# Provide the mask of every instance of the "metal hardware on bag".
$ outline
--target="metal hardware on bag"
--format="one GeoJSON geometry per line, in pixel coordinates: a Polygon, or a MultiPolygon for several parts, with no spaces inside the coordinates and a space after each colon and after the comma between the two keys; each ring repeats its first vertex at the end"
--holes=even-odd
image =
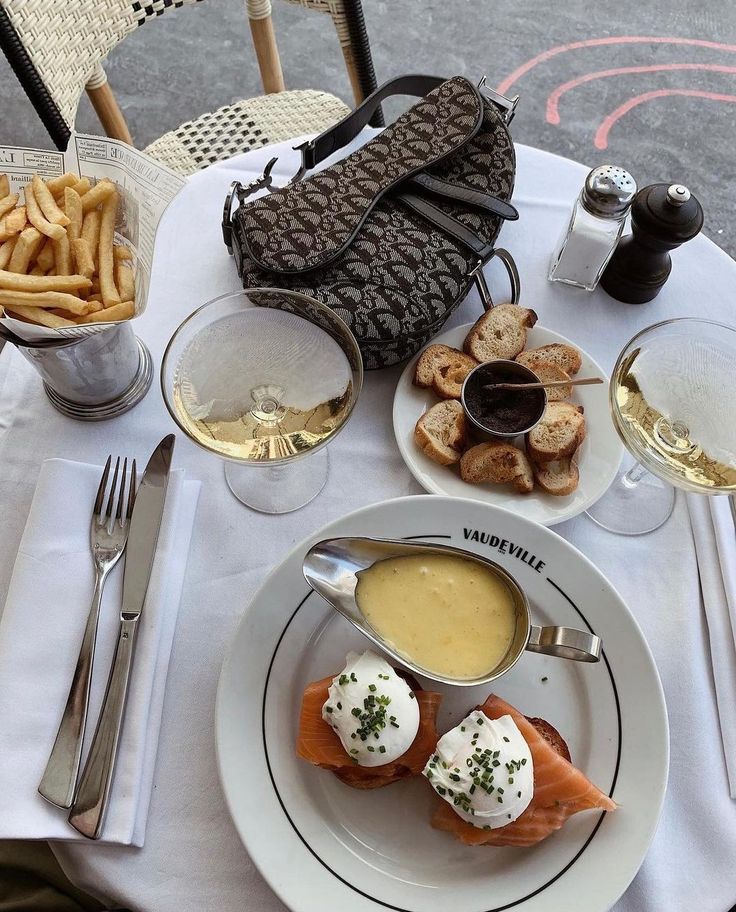
{"type": "Polygon", "coordinates": [[[500,111],[503,117],[505,124],[509,125],[513,119],[517,105],[520,97],[516,94],[513,98],[509,98],[497,92],[489,87],[486,82],[486,76],[484,75],[479,82],[477,87],[482,97],[487,101],[495,105],[500,111]]]}
{"type": "Polygon", "coordinates": [[[299,169],[289,183],[291,184],[299,182],[307,171],[313,169],[316,164],[314,152],[316,143],[312,140],[308,140],[298,146],[292,148],[292,150],[301,152],[301,164],[299,169]]]}
{"type": "Polygon", "coordinates": [[[510,303],[515,304],[519,303],[521,288],[520,277],[513,257],[506,249],[496,248],[487,260],[479,259],[470,274],[476,284],[484,309],[489,311],[494,305],[488,285],[483,272],[483,268],[492,258],[496,257],[502,262],[505,268],[510,282],[511,296],[510,303]]]}
{"type": "Polygon", "coordinates": [[[256,192],[266,188],[269,192],[275,192],[271,187],[273,180],[271,172],[278,159],[274,157],[267,163],[261,176],[244,185],[239,181],[233,181],[226,196],[223,211],[222,227],[223,239],[228,251],[232,256],[232,229],[231,225],[233,197],[237,197],[239,204],[256,192]]]}

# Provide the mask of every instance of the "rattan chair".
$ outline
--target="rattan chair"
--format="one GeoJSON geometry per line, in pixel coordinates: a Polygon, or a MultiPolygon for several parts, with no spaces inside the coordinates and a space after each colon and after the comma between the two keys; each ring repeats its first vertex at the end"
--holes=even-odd
{"type": "MultiPolygon", "coordinates": [[[[57,148],[65,149],[75,122],[80,97],[85,88],[107,135],[132,143],[130,133],[100,63],[123,38],[156,16],[202,0],[0,0],[0,45],[57,148]]],[[[185,123],[154,141],[144,150],[182,175],[188,175],[214,162],[257,147],[322,130],[341,119],[350,109],[334,95],[314,90],[286,90],[272,24],[270,0],[244,0],[265,95],[236,102],[185,123]]],[[[285,0],[300,6],[329,15],[336,29],[356,101],[361,101],[376,85],[360,0],[285,0]]]]}

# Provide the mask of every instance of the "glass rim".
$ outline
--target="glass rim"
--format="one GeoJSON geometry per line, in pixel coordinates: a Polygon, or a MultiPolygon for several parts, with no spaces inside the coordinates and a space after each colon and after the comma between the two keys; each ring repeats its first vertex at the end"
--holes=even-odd
{"type": "Polygon", "coordinates": [[[666,326],[685,323],[706,325],[720,328],[736,333],[736,326],[711,319],[689,316],[683,316],[659,321],[643,328],[627,341],[618,355],[612,371],[609,386],[609,403],[615,429],[628,452],[648,471],[667,483],[688,492],[714,496],[735,494],[736,488],[712,488],[692,482],[678,473],[668,470],[667,466],[652,455],[652,451],[646,448],[633,437],[629,435],[616,398],[615,380],[622,362],[637,341],[647,335],[666,326]]]}
{"type": "MultiPolygon", "coordinates": [[[[358,401],[362,389],[364,374],[362,355],[355,335],[342,318],[326,305],[304,293],[281,288],[255,286],[224,293],[213,298],[196,308],[179,324],[170,337],[163,352],[159,374],[159,382],[163,400],[169,415],[187,439],[206,452],[239,466],[265,469],[289,464],[317,452],[334,440],[347,424],[358,401]],[[349,410],[340,426],[329,436],[315,446],[296,454],[278,459],[254,460],[239,459],[220,452],[201,443],[192,436],[180,420],[170,401],[170,396],[164,381],[165,373],[170,361],[172,347],[185,328],[205,309],[227,299],[250,293],[278,293],[306,301],[317,307],[318,311],[326,312],[345,332],[347,338],[353,341],[357,367],[351,369],[354,379],[354,392],[349,410]]],[[[303,319],[308,319],[298,314],[303,319]]]]}

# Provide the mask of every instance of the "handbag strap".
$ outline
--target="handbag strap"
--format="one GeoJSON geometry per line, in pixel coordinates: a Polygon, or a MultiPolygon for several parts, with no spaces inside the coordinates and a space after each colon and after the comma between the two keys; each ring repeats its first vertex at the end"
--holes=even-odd
{"type": "Polygon", "coordinates": [[[385,99],[394,95],[408,95],[422,97],[447,80],[443,77],[417,74],[409,74],[389,80],[371,94],[353,111],[335,125],[326,130],[314,139],[308,141],[295,148],[301,152],[302,160],[301,168],[295,180],[299,179],[305,172],[312,169],[335,151],[349,143],[369,122],[374,112],[385,99]]]}
{"type": "Polygon", "coordinates": [[[487,260],[493,253],[493,245],[487,243],[461,222],[431,203],[425,198],[409,192],[400,192],[395,194],[395,198],[406,206],[469,249],[483,261],[487,260]]]}
{"type": "Polygon", "coordinates": [[[416,190],[425,191],[433,195],[459,202],[481,209],[506,220],[517,220],[519,216],[517,210],[512,204],[493,195],[465,187],[461,187],[423,172],[408,179],[402,186],[408,185],[412,191],[416,190]]]}

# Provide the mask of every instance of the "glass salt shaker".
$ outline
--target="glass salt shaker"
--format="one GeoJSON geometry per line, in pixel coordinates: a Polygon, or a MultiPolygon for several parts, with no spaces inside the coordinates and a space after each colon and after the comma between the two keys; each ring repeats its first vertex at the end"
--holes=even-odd
{"type": "Polygon", "coordinates": [[[588,175],[580,195],[574,206],[569,223],[552,258],[548,277],[550,281],[556,281],[593,291],[596,287],[607,264],[615,249],[623,229],[626,218],[637,190],[636,182],[626,170],[617,166],[603,165],[593,169],[588,175]]]}

